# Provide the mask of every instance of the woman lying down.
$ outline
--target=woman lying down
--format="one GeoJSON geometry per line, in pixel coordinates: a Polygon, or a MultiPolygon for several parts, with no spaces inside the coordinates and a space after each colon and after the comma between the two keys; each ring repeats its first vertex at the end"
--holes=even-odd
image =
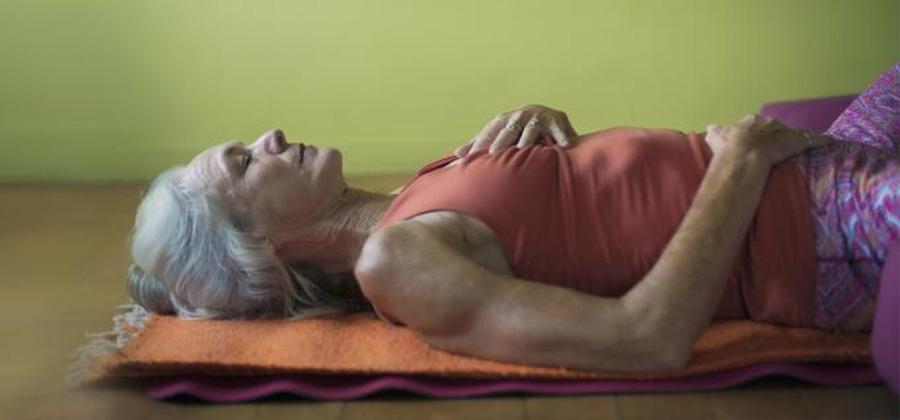
{"type": "MultiPolygon", "coordinates": [[[[706,133],[685,133],[675,130],[616,127],[578,136],[562,112],[532,104],[501,114],[455,153],[426,165],[397,193],[381,194],[348,187],[342,175],[342,154],[333,148],[288,142],[280,129],[267,132],[249,146],[236,141],[218,145],[199,153],[188,165],[170,168],[152,182],[139,206],[131,239],[132,264],[128,281],[132,299],[149,310],[192,318],[307,317],[366,309],[389,323],[410,329],[431,346],[448,352],[501,361],[592,370],[645,372],[680,369],[688,363],[693,342],[713,319],[748,319],[787,326],[864,331],[872,327],[871,303],[849,316],[834,320],[834,308],[819,306],[816,243],[825,233],[816,227],[810,196],[811,179],[807,179],[804,156],[848,142],[784,126],[777,121],[753,115],[727,126],[708,126],[706,133]]],[[[900,214],[873,214],[874,204],[857,223],[877,223],[900,214]]]]}

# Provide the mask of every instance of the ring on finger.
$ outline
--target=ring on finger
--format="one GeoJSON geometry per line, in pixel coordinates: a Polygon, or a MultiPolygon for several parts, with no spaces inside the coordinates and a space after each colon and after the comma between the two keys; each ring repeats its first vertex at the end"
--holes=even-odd
{"type": "Polygon", "coordinates": [[[508,125],[504,128],[509,129],[520,130],[523,128],[521,124],[517,122],[511,122],[507,124],[508,125]]]}
{"type": "Polygon", "coordinates": [[[538,124],[539,120],[537,116],[534,116],[528,121],[527,126],[533,126],[538,124]]]}

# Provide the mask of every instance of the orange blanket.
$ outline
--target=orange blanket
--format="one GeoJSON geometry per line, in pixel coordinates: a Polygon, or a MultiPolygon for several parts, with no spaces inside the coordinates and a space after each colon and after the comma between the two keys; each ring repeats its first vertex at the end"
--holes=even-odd
{"type": "Polygon", "coordinates": [[[89,383],[119,376],[153,376],[178,374],[245,375],[299,373],[370,374],[415,374],[462,377],[641,379],[673,378],[745,366],[759,362],[792,361],[870,362],[869,334],[783,327],[744,320],[717,321],[708,327],[694,345],[690,364],[682,370],[654,374],[581,371],[557,367],[530,366],[504,363],[453,354],[431,348],[407,328],[393,326],[364,314],[317,318],[291,322],[274,320],[238,321],[215,320],[193,321],[147,313],[133,306],[129,322],[123,322],[124,315],[117,316],[117,331],[99,336],[92,345],[95,350],[82,364],[77,376],[89,383]],[[108,349],[97,352],[96,340],[105,340],[108,349]]]}

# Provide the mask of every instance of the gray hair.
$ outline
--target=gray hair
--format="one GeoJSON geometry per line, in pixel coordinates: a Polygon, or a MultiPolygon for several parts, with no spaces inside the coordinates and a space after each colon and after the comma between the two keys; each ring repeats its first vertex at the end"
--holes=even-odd
{"type": "Polygon", "coordinates": [[[332,278],[310,265],[286,265],[278,259],[270,245],[250,234],[251,220],[231,207],[223,197],[213,192],[192,187],[183,181],[185,166],[176,166],[160,174],[143,194],[130,237],[130,250],[134,262],[128,271],[128,288],[133,301],[150,310],[159,313],[173,313],[186,318],[237,318],[284,317],[299,319],[339,312],[371,310],[352,278],[332,278]]]}

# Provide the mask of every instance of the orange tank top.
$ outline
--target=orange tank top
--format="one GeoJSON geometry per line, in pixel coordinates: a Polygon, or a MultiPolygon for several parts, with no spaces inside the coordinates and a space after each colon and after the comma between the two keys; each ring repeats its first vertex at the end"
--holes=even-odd
{"type": "MultiPolygon", "coordinates": [[[[576,147],[563,148],[543,142],[523,149],[511,147],[491,155],[482,150],[460,159],[450,154],[421,168],[389,206],[376,229],[431,211],[450,210],[478,218],[494,232],[515,275],[521,278],[607,297],[620,297],[644,277],[654,265],[690,207],[713,155],[702,133],[685,133],[673,130],[617,127],[583,135],[576,147]]],[[[714,318],[750,319],[789,326],[812,327],[815,299],[815,243],[805,174],[798,161],[791,159],[772,169],[760,204],[728,276],[726,287],[714,318]]]]}

